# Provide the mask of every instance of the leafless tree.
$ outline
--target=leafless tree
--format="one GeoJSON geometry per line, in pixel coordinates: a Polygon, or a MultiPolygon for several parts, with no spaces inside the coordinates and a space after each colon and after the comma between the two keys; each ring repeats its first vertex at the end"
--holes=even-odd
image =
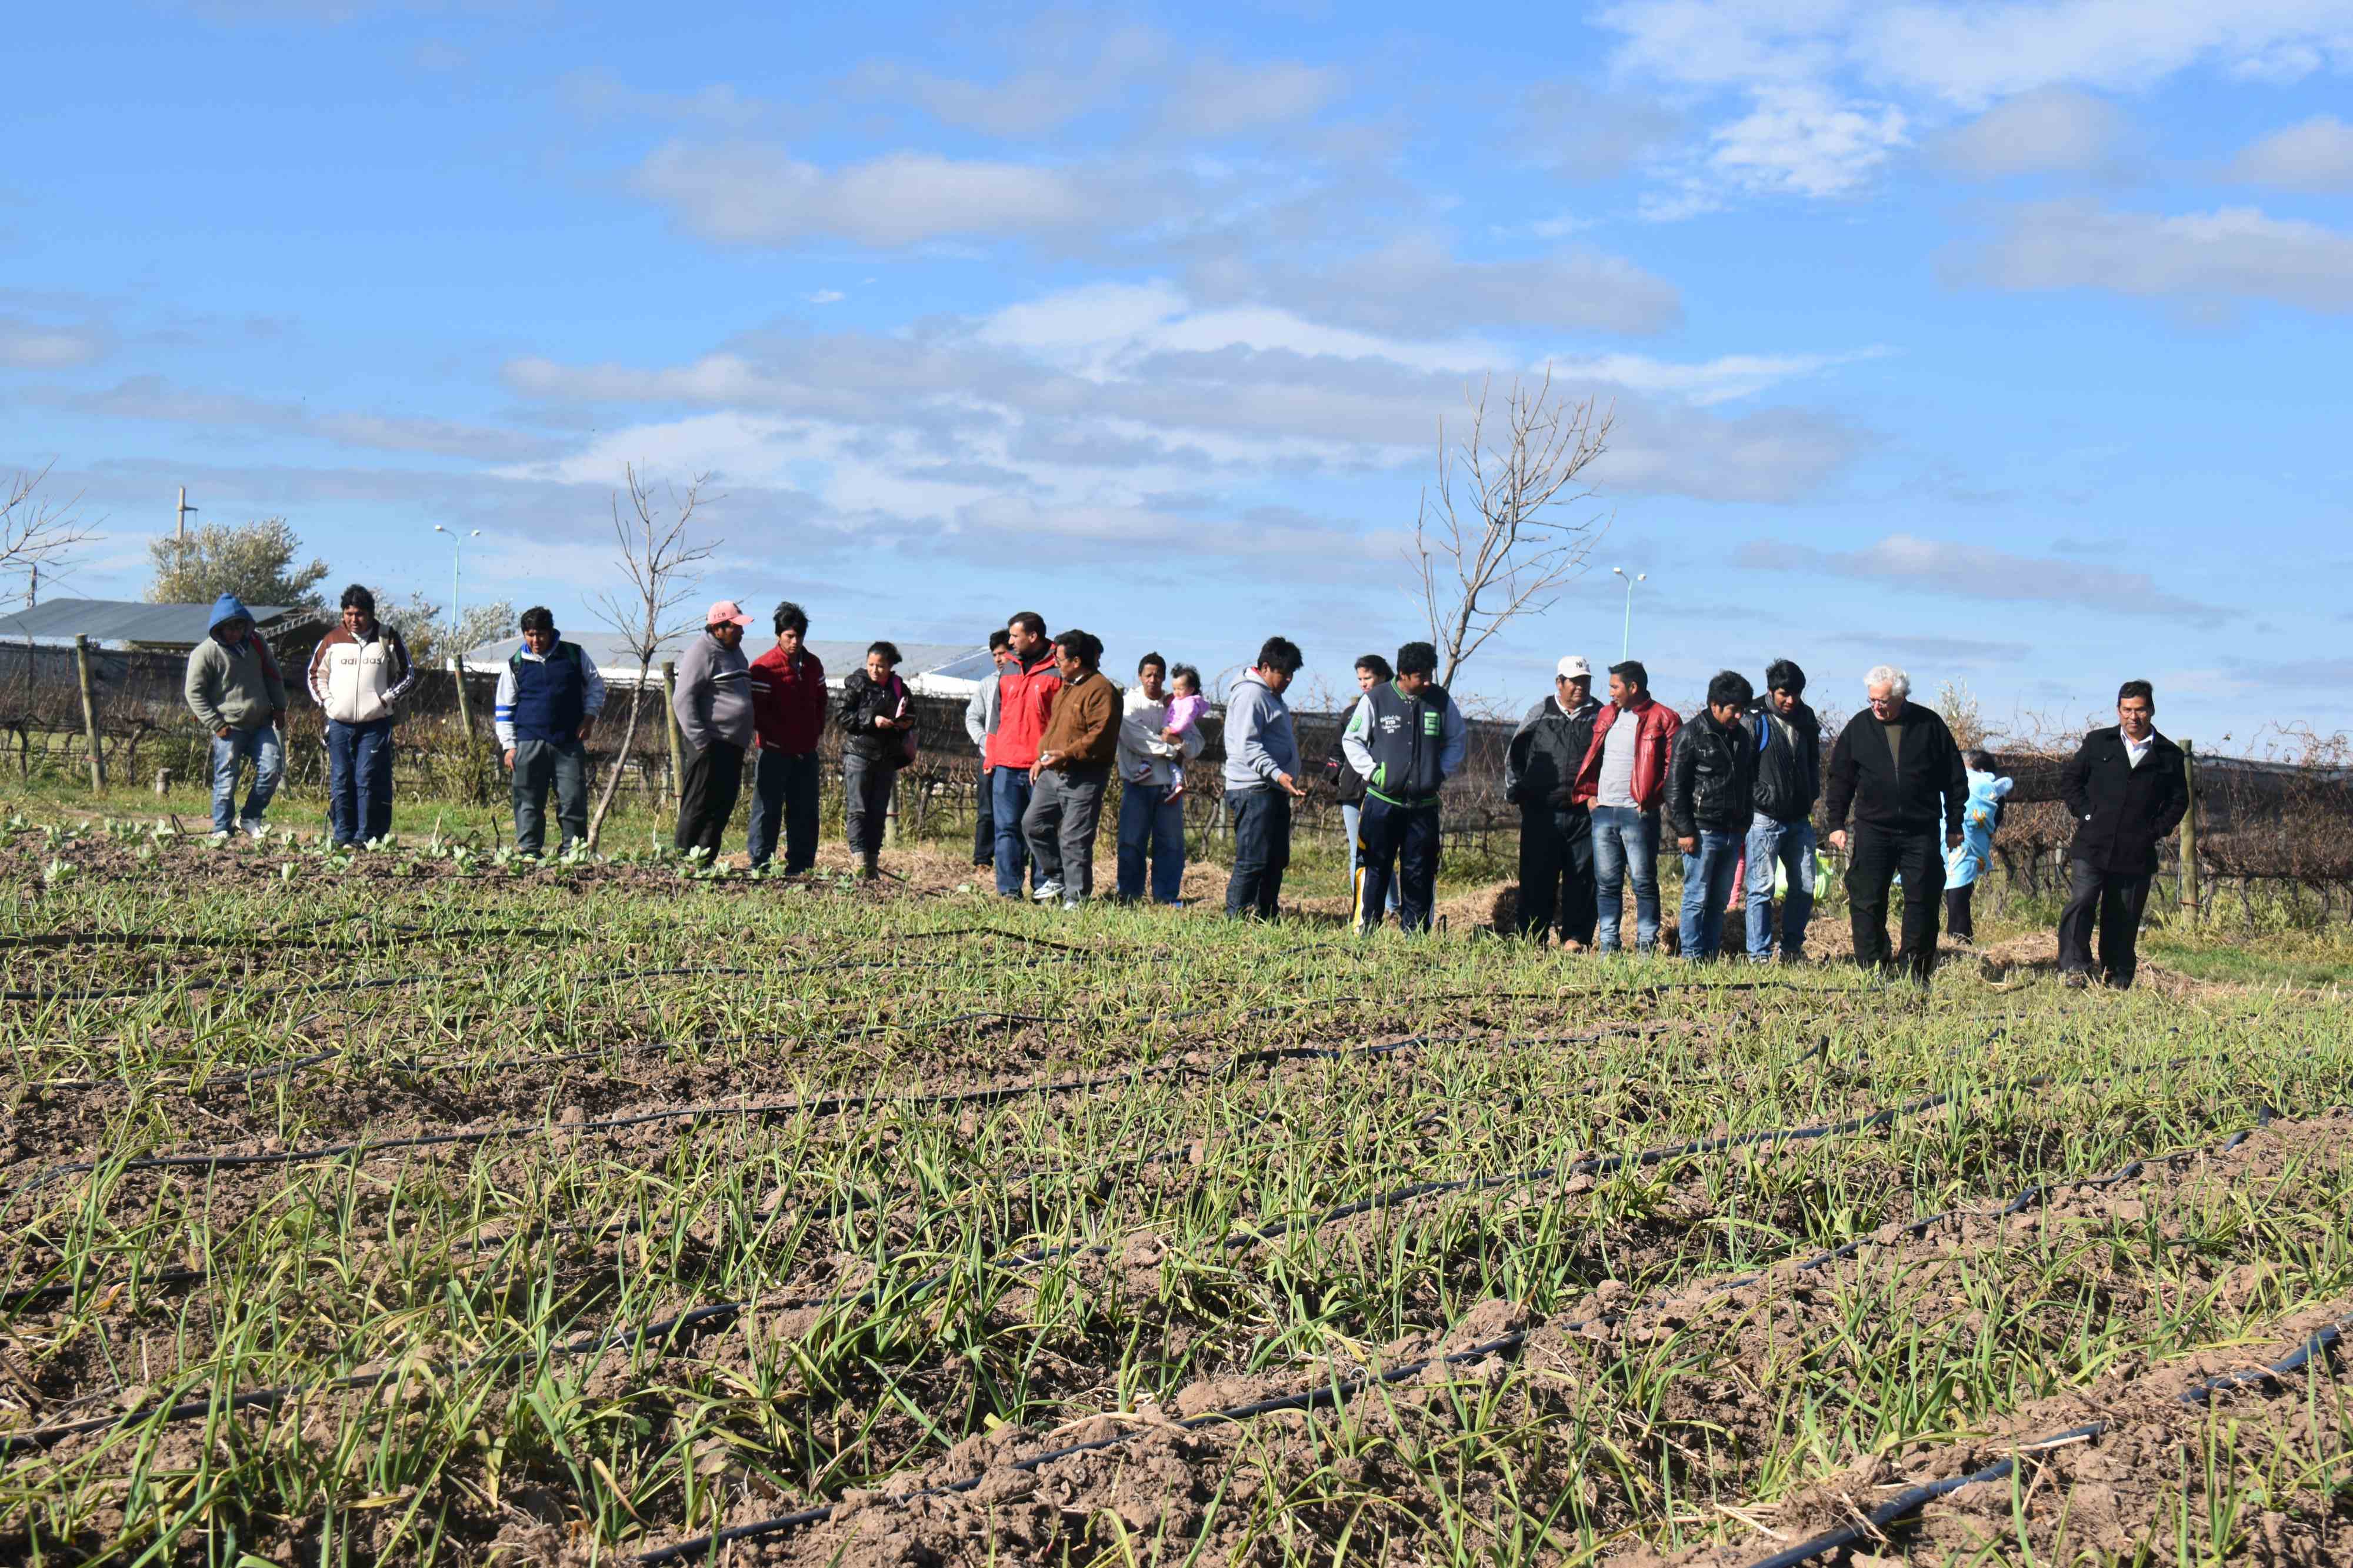
{"type": "Polygon", "coordinates": [[[47,465],[37,470],[19,469],[0,482],[0,609],[33,603],[41,574],[55,575],[65,569],[75,549],[97,537],[95,527],[83,521],[78,514],[79,495],[60,500],[42,497],[39,491],[50,470],[47,465]]]}
{"type": "Polygon", "coordinates": [[[701,493],[709,475],[697,475],[681,494],[665,484],[660,505],[633,464],[625,470],[629,511],[624,514],[618,490],[611,500],[621,570],[629,581],[629,593],[598,595],[595,613],[638,658],[637,679],[620,745],[592,816],[586,842],[592,853],[596,847],[639,722],[650,668],[661,644],[697,624],[681,609],[691,599],[702,564],[712,556],[719,542],[695,545],[688,540],[688,526],[696,510],[709,500],[701,493]]]}
{"type": "Polygon", "coordinates": [[[1500,414],[1503,429],[1490,438],[1491,377],[1467,395],[1470,430],[1451,447],[1440,423],[1436,494],[1425,490],[1415,530],[1413,562],[1419,568],[1431,639],[1440,657],[1440,683],[1451,689],[1460,668],[1489,638],[1515,618],[1548,610],[1567,581],[1581,574],[1600,530],[1600,518],[1561,515],[1597,493],[1580,479],[1587,467],[1606,450],[1615,409],[1598,407],[1595,399],[1556,395],[1549,367],[1539,383],[1514,380],[1500,414]]]}

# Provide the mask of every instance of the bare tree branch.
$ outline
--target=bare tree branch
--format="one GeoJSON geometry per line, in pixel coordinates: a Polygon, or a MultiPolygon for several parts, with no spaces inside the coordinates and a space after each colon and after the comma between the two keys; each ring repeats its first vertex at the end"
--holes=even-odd
{"type": "Polygon", "coordinates": [[[601,593],[595,605],[596,616],[638,658],[637,679],[620,746],[592,816],[586,837],[587,849],[595,852],[638,726],[649,668],[662,643],[697,625],[682,609],[692,598],[702,565],[714,555],[719,542],[693,545],[687,538],[689,523],[699,507],[719,498],[702,495],[710,476],[702,473],[689,482],[682,497],[670,486],[663,486],[665,506],[658,510],[651,492],[633,464],[625,468],[628,510],[624,514],[620,491],[612,497],[613,520],[622,572],[629,581],[628,594],[601,593]]]}
{"type": "Polygon", "coordinates": [[[99,537],[94,524],[85,523],[78,515],[79,494],[58,501],[41,496],[39,490],[50,471],[47,464],[38,470],[18,469],[0,484],[0,609],[31,603],[39,575],[58,576],[67,570],[76,548],[99,537]]]}
{"type": "Polygon", "coordinates": [[[1504,430],[1492,441],[1489,433],[1492,377],[1466,394],[1470,429],[1451,447],[1440,422],[1435,493],[1425,489],[1416,522],[1412,563],[1418,569],[1430,638],[1440,654],[1440,683],[1451,689],[1462,665],[1510,621],[1548,611],[1567,581],[1581,574],[1603,525],[1599,514],[1572,520],[1556,512],[1591,499],[1596,491],[1579,481],[1584,469],[1606,450],[1615,410],[1554,394],[1550,367],[1534,386],[1515,379],[1500,411],[1504,430]]]}

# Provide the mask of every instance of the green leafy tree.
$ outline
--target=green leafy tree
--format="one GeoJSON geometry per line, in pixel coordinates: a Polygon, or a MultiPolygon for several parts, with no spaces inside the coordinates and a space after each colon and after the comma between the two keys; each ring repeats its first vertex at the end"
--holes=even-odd
{"type": "Polygon", "coordinates": [[[444,608],[427,599],[423,593],[413,593],[404,599],[395,599],[386,589],[375,588],[380,620],[398,632],[415,662],[421,667],[438,667],[457,652],[514,635],[517,613],[511,601],[502,600],[470,606],[463,613],[456,640],[451,640],[449,620],[444,608]]]}
{"type": "Polygon", "coordinates": [[[184,541],[174,537],[155,540],[149,547],[154,574],[145,595],[151,603],[209,604],[224,593],[233,593],[250,606],[269,605],[318,609],[326,607],[315,587],[330,573],[326,562],[313,558],[307,565],[296,565],[302,546],[284,518],[272,518],[243,524],[206,524],[191,531],[184,541]]]}

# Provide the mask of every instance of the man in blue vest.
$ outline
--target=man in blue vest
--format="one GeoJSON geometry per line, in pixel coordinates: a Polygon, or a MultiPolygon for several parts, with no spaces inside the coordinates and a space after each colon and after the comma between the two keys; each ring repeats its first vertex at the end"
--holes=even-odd
{"type": "Polygon", "coordinates": [[[1429,642],[1409,642],[1398,650],[1395,679],[1367,689],[1351,714],[1342,740],[1345,758],[1366,782],[1366,794],[1358,819],[1358,867],[1354,921],[1360,934],[1377,927],[1393,878],[1400,884],[1399,925],[1406,931],[1427,931],[1430,923],[1440,847],[1439,790],[1460,769],[1465,757],[1467,726],[1449,694],[1434,682],[1437,651],[1429,642]]]}
{"type": "Polygon", "coordinates": [[[533,605],[519,620],[524,645],[502,667],[494,700],[494,727],[506,767],[512,772],[517,852],[534,857],[543,853],[545,800],[551,782],[555,786],[562,851],[586,837],[587,829],[587,775],[584,744],[606,700],[606,682],[579,646],[559,640],[551,611],[533,605]]]}

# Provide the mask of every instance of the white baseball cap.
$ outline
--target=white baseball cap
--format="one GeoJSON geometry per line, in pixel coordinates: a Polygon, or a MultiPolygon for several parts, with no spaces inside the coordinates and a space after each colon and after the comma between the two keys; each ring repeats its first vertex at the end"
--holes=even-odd
{"type": "Polygon", "coordinates": [[[1556,677],[1560,679],[1584,678],[1590,679],[1592,671],[1587,659],[1580,656],[1567,656],[1559,660],[1556,668],[1556,677]]]}

